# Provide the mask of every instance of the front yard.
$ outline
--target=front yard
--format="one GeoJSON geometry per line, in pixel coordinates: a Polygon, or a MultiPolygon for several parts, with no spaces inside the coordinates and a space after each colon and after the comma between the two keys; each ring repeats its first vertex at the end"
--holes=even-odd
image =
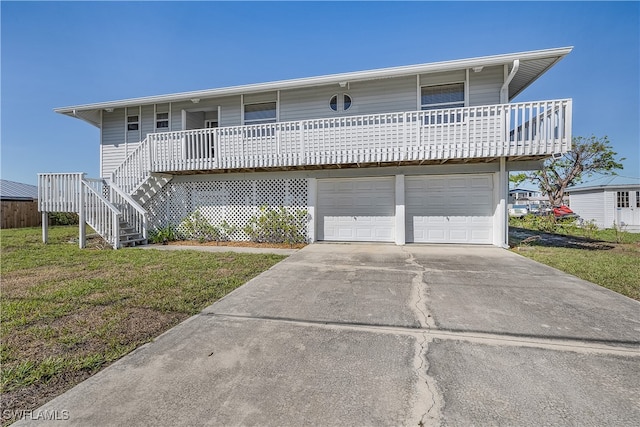
{"type": "Polygon", "coordinates": [[[1,263],[0,340],[1,388],[0,407],[3,425],[19,416],[21,411],[34,409],[146,342],[204,308],[281,260],[284,256],[231,253],[212,253],[188,251],[162,251],[130,249],[118,250],[103,249],[98,240],[94,241],[92,249],[80,250],[75,242],[78,232],[76,227],[51,227],[47,246],[41,243],[40,228],[0,230],[1,263]]]}
{"type": "Polygon", "coordinates": [[[634,299],[640,301],[640,233],[632,233],[622,230],[599,230],[577,227],[572,224],[559,224],[553,225],[527,220],[518,220],[512,218],[510,222],[510,244],[517,253],[599,285],[634,299]]]}

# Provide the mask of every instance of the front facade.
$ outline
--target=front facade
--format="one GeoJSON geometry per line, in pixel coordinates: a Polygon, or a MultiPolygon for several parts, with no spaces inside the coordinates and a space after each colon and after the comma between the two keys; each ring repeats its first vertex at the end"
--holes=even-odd
{"type": "MultiPolygon", "coordinates": [[[[178,223],[197,210],[213,225],[225,222],[234,226],[233,239],[248,240],[243,228],[261,206],[306,212],[304,230],[308,241],[374,241],[404,243],[456,243],[506,245],[507,232],[508,171],[537,169],[546,157],[571,149],[571,99],[518,103],[509,102],[571,51],[569,47],[234,87],[62,108],[55,111],[84,120],[101,129],[100,154],[100,180],[88,180],[81,174],[40,174],[40,210],[79,209],[90,201],[94,205],[107,202],[101,215],[109,218],[106,229],[124,222],[143,233],[178,223]]],[[[100,220],[85,212],[89,225],[100,220]]]]}
{"type": "Polygon", "coordinates": [[[588,183],[569,188],[571,209],[585,221],[592,221],[600,228],[611,228],[618,227],[624,231],[640,232],[640,178],[626,178],[618,176],[607,176],[588,183]]]}

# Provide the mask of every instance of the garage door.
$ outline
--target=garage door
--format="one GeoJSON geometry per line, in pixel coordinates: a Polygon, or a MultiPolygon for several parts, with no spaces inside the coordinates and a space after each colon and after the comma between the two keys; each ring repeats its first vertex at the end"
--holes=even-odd
{"type": "Polygon", "coordinates": [[[384,177],[382,178],[370,178],[328,179],[318,180],[318,240],[335,241],[378,241],[389,242],[394,241],[395,215],[394,177],[384,177]]]}
{"type": "Polygon", "coordinates": [[[493,240],[493,216],[495,208],[494,202],[492,174],[463,174],[444,176],[422,176],[406,177],[405,184],[406,208],[406,234],[408,242],[440,243],[491,244],[493,240]]]}

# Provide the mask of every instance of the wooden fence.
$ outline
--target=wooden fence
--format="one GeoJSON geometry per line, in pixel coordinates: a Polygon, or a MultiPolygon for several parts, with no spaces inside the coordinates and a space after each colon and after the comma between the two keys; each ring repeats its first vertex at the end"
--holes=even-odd
{"type": "Polygon", "coordinates": [[[37,201],[25,200],[2,200],[0,205],[1,217],[1,229],[10,228],[37,227],[41,225],[42,217],[38,210],[38,205],[37,201]]]}

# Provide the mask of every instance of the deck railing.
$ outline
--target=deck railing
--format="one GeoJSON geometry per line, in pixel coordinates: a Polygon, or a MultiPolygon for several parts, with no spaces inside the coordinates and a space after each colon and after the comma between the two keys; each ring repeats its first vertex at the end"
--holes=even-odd
{"type": "MultiPolygon", "coordinates": [[[[254,125],[180,131],[149,134],[141,146],[140,153],[134,152],[136,165],[148,164],[151,172],[274,167],[425,160],[441,160],[511,156],[549,155],[568,151],[571,146],[571,99],[459,108],[340,117],[254,125]]],[[[120,168],[115,174],[124,172],[120,168]]]]}
{"type": "MultiPolygon", "coordinates": [[[[94,179],[86,178],[84,173],[75,173],[59,174],[38,174],[38,209],[42,212],[73,212],[79,214],[80,228],[80,246],[84,247],[85,240],[83,224],[88,224],[112,246],[117,249],[120,245],[120,222],[124,221],[147,239],[147,213],[139,204],[115,184],[109,183],[102,179],[94,179]]],[[[42,237],[46,239],[45,232],[42,237]]],[[[46,222],[42,226],[46,228],[46,222]]]]}

